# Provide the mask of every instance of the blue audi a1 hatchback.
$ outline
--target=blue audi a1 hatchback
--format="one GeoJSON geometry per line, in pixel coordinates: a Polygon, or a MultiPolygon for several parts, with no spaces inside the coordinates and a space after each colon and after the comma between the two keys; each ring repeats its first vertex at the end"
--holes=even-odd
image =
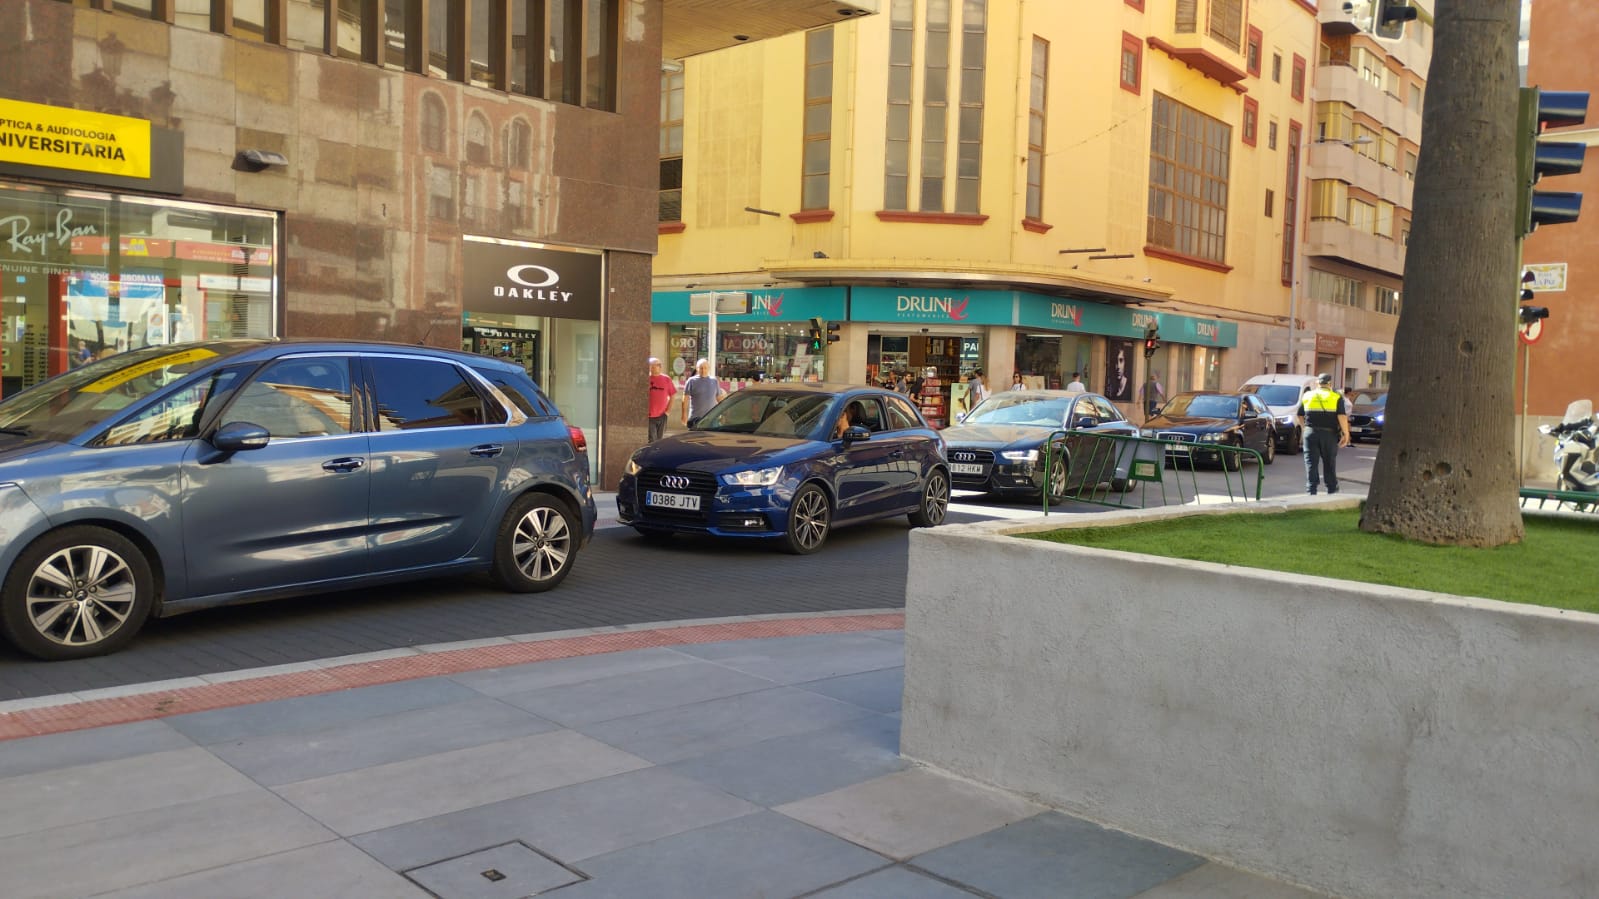
{"type": "Polygon", "coordinates": [[[0,632],[20,650],[43,659],[69,659],[110,652],[129,642],[147,619],[213,606],[461,572],[488,572],[513,592],[540,592],[561,583],[594,530],[595,512],[584,439],[518,366],[485,357],[422,347],[363,342],[219,341],[145,348],[90,363],[0,401],[0,632]]]}
{"type": "Polygon", "coordinates": [[[880,389],[812,384],[775,384],[746,388],[728,396],[701,419],[693,430],[657,441],[632,454],[616,495],[620,520],[650,539],[685,533],[774,540],[789,553],[804,554],[819,550],[834,525],[906,514],[914,526],[936,526],[944,521],[949,498],[949,473],[943,441],[904,395],[880,389]]]}

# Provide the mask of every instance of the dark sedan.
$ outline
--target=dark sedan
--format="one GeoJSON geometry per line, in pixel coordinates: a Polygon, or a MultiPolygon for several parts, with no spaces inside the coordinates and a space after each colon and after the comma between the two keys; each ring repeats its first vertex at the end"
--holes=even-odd
{"type": "Polygon", "coordinates": [[[1351,403],[1348,418],[1352,442],[1364,439],[1381,439],[1385,422],[1385,411],[1387,391],[1362,391],[1356,393],[1351,403]]]}
{"type": "Polygon", "coordinates": [[[1046,443],[1052,433],[1067,430],[1053,445],[1056,456],[1049,468],[1051,502],[1057,501],[1083,486],[1107,483],[1115,490],[1126,489],[1125,466],[1118,472],[1116,461],[1124,455],[1112,441],[1095,440],[1095,434],[1136,436],[1139,430],[1106,399],[1096,394],[1053,390],[1012,390],[991,395],[953,427],[943,431],[951,462],[951,478],[956,489],[983,491],[998,496],[1039,497],[1044,489],[1046,443]]]}
{"type": "Polygon", "coordinates": [[[421,347],[372,343],[239,340],[151,347],[98,360],[0,402],[0,631],[23,652],[54,660],[111,652],[131,639],[147,618],[214,606],[405,579],[484,571],[517,593],[548,590],[564,579],[593,530],[595,515],[582,432],[570,426],[520,367],[484,357],[421,347]]]}
{"type": "Polygon", "coordinates": [[[1143,423],[1143,436],[1180,442],[1166,447],[1167,460],[1181,459],[1222,465],[1230,470],[1237,470],[1241,464],[1241,455],[1233,452],[1224,453],[1214,448],[1220,446],[1246,448],[1259,452],[1264,463],[1273,463],[1276,455],[1276,420],[1271,410],[1260,397],[1252,393],[1222,393],[1210,391],[1191,391],[1177,394],[1168,401],[1157,416],[1143,423]]]}
{"type": "Polygon", "coordinates": [[[691,431],[660,440],[636,451],[627,464],[617,495],[619,519],[650,539],[683,533],[776,540],[787,552],[802,554],[819,550],[833,526],[904,514],[916,527],[942,524],[949,500],[949,477],[942,440],[904,395],[880,389],[810,384],[775,384],[738,390],[716,405],[691,431]]]}

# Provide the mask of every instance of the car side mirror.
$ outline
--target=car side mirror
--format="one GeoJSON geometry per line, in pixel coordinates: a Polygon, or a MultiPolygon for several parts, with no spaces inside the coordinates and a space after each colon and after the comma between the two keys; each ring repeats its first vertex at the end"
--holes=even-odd
{"type": "Polygon", "coordinates": [[[864,441],[870,439],[871,433],[868,429],[862,426],[857,425],[847,428],[842,437],[843,440],[846,444],[859,441],[864,441]]]}
{"type": "Polygon", "coordinates": [[[239,421],[225,424],[214,433],[209,442],[219,450],[230,453],[265,448],[270,440],[270,433],[266,428],[250,422],[239,421]]]}

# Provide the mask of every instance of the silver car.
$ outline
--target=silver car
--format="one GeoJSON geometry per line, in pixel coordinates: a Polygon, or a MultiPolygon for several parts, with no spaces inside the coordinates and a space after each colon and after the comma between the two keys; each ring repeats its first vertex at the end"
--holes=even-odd
{"type": "Polygon", "coordinates": [[[51,660],[113,652],[131,640],[147,619],[201,608],[453,573],[487,571],[512,592],[539,592],[560,584],[593,531],[595,516],[584,439],[517,365],[475,355],[390,343],[251,341],[155,346],[88,363],[0,402],[0,633],[24,653],[51,660]]]}

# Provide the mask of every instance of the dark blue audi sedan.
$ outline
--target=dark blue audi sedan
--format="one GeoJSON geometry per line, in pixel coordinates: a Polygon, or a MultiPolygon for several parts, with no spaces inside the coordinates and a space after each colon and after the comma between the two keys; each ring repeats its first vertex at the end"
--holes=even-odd
{"type": "Polygon", "coordinates": [[[944,521],[949,500],[949,474],[943,442],[904,395],[880,389],[812,384],[774,384],[748,388],[729,395],[700,420],[695,429],[642,447],[629,460],[617,494],[619,520],[651,539],[683,533],[776,540],[787,552],[802,554],[818,551],[835,525],[906,514],[914,526],[936,526],[944,521]]]}
{"type": "Polygon", "coordinates": [[[519,366],[466,353],[381,343],[240,340],[148,347],[90,363],[0,401],[0,633],[23,652],[50,660],[112,652],[129,641],[148,618],[213,606],[462,572],[488,571],[509,591],[528,593],[551,589],[565,578],[594,529],[595,515],[584,440],[519,366]]]}

